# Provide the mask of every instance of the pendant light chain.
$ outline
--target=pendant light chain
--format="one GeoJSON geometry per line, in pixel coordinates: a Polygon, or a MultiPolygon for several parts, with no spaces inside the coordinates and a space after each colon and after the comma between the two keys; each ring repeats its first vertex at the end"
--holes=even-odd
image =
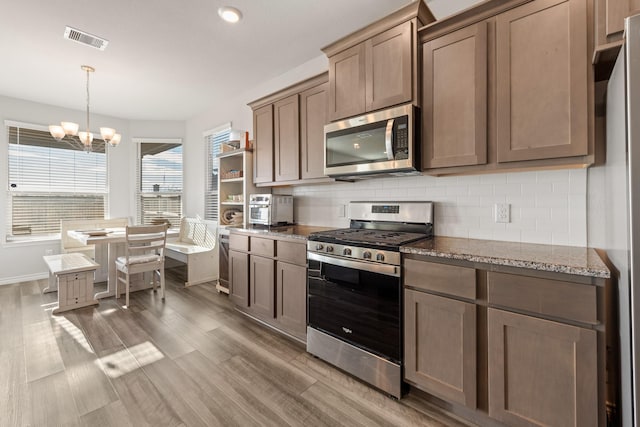
{"type": "Polygon", "coordinates": [[[86,111],[87,119],[86,118],[87,125],[87,133],[91,132],[90,131],[90,100],[89,79],[89,75],[90,71],[87,67],[86,72],[87,77],[86,82],[86,91],[87,97],[86,95],[87,103],[86,111]]]}

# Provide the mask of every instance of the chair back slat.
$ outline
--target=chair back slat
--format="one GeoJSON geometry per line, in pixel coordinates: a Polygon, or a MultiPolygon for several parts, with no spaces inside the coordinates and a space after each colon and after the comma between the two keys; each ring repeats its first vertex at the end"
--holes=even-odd
{"type": "Polygon", "coordinates": [[[125,255],[128,261],[130,256],[136,256],[141,254],[152,253],[156,254],[162,261],[164,258],[164,250],[166,245],[167,227],[166,223],[159,225],[137,226],[126,226],[126,236],[125,255]]]}

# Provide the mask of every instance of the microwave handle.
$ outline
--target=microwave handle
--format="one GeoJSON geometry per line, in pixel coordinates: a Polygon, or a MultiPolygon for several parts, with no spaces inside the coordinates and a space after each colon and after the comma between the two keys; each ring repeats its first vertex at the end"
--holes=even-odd
{"type": "Polygon", "coordinates": [[[387,122],[385,136],[385,146],[387,154],[388,160],[394,160],[395,156],[393,149],[393,145],[392,141],[393,133],[394,119],[389,119],[387,122]]]}

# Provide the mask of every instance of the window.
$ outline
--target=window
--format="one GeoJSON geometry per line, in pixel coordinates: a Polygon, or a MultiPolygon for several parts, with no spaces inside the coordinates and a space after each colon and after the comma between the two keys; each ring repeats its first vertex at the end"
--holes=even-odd
{"type": "Polygon", "coordinates": [[[157,140],[140,139],[135,140],[138,144],[138,185],[137,220],[139,224],[152,224],[168,221],[172,227],[179,227],[182,214],[183,168],[182,144],[181,140],[157,140]]]}
{"type": "Polygon", "coordinates": [[[108,189],[107,180],[107,164],[104,141],[95,139],[92,145],[93,151],[88,153],[83,151],[79,142],[66,138],[61,141],[54,140],[45,126],[31,125],[13,122],[5,122],[8,134],[8,205],[6,241],[22,241],[55,238],[60,234],[60,219],[104,218],[107,202],[108,189]]]}
{"type": "Polygon", "coordinates": [[[217,157],[221,150],[221,143],[229,141],[231,127],[231,123],[227,123],[204,133],[205,143],[206,173],[205,206],[205,219],[210,220],[218,221],[219,216],[218,209],[218,183],[219,161],[217,157]]]}

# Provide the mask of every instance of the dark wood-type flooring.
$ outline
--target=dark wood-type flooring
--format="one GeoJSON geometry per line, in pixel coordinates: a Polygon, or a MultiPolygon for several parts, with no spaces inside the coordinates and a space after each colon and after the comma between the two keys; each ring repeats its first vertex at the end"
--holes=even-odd
{"type": "Polygon", "coordinates": [[[212,283],[186,288],[179,286],[184,272],[179,268],[169,270],[166,303],[151,291],[133,292],[130,309],[123,309],[124,299],[104,298],[99,306],[73,310],[57,316],[50,314],[57,297],[56,293],[42,294],[47,281],[41,280],[0,287],[0,426],[179,426],[434,426],[465,425],[411,394],[397,402],[305,352],[304,346],[247,318],[233,309],[226,295],[217,293],[212,283]]]}

